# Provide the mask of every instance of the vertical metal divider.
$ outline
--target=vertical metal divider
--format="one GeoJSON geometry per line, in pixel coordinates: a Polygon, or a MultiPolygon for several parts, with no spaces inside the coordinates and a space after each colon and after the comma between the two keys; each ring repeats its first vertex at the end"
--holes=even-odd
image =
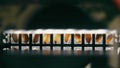
{"type": "Polygon", "coordinates": [[[71,55],[74,55],[74,45],[75,47],[74,42],[74,34],[71,34],[71,52],[72,50],[71,55]]]}
{"type": "Polygon", "coordinates": [[[103,54],[106,55],[106,36],[107,35],[103,34],[103,54]]]}
{"type": "Polygon", "coordinates": [[[40,53],[42,56],[42,52],[43,40],[43,34],[40,34],[40,53]]]}
{"type": "Polygon", "coordinates": [[[63,45],[64,41],[63,43],[64,39],[64,35],[62,33],[61,35],[61,46],[60,44],[61,48],[61,55],[63,55],[63,45]]]}
{"type": "Polygon", "coordinates": [[[41,37],[41,34],[39,34],[39,39],[40,37],[39,41],[39,45],[38,43],[39,49],[39,54],[41,54],[41,49],[40,44],[41,46],[41,39],[40,41],[41,37]]]}
{"type": "Polygon", "coordinates": [[[53,41],[53,34],[50,34],[50,54],[53,55],[53,44],[54,46],[53,41]]]}
{"type": "Polygon", "coordinates": [[[19,47],[19,52],[20,54],[22,50],[21,49],[22,43],[21,45],[22,39],[22,37],[20,33],[19,36],[19,45],[18,43],[19,47]]]}
{"type": "Polygon", "coordinates": [[[29,45],[29,51],[31,55],[32,52],[32,43],[33,45],[32,40],[32,34],[29,34],[29,43],[28,47],[29,45]]]}
{"type": "Polygon", "coordinates": [[[95,55],[95,46],[96,48],[95,41],[95,34],[92,34],[92,46],[93,50],[92,48],[92,54],[95,55]]]}
{"type": "Polygon", "coordinates": [[[85,45],[84,41],[85,43],[84,39],[85,41],[84,34],[82,34],[82,45],[81,43],[82,47],[82,54],[84,54],[84,43],[85,45]]]}

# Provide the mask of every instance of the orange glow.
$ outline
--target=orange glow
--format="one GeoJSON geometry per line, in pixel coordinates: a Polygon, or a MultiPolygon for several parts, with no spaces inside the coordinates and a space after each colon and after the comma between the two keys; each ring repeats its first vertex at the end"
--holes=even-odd
{"type": "Polygon", "coordinates": [[[50,42],[50,34],[45,34],[43,37],[43,44],[49,44],[50,42]]]}
{"type": "Polygon", "coordinates": [[[68,42],[70,38],[71,35],[69,34],[65,34],[65,42],[68,42]]]}
{"type": "Polygon", "coordinates": [[[108,44],[109,44],[113,38],[113,35],[111,33],[108,37],[107,35],[106,42],[108,44]]]}
{"type": "Polygon", "coordinates": [[[76,34],[75,33],[74,38],[77,43],[81,43],[82,40],[80,34],[76,34]]]}
{"type": "Polygon", "coordinates": [[[55,44],[60,42],[61,34],[56,34],[54,38],[54,42],[55,44]]]}

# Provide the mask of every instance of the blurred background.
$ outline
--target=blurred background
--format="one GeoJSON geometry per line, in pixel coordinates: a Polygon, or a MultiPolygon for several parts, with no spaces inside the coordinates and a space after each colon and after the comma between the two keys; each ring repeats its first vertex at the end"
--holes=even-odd
{"type": "MultiPolygon", "coordinates": [[[[85,29],[117,29],[120,33],[120,23],[119,25],[120,19],[120,14],[119,16],[120,8],[120,0],[0,0],[0,32],[10,29],[29,29],[48,28],[66,28],[85,29]]],[[[93,59],[93,58],[88,57],[84,58],[83,56],[81,57],[70,57],[69,56],[68,61],[66,57],[51,57],[39,58],[39,56],[33,57],[25,58],[25,56],[19,57],[21,56],[14,55],[18,58],[15,58],[7,56],[1,56],[3,62],[1,62],[2,66],[6,67],[7,68],[18,68],[23,67],[19,65],[21,64],[25,66],[23,68],[29,67],[32,68],[37,68],[39,67],[48,68],[49,66],[55,68],[55,67],[60,68],[60,67],[65,68],[63,67],[70,68],[86,68],[84,67],[88,64],[89,66],[89,61],[84,62],[78,62],[80,61],[84,61],[83,58],[86,60],[92,60],[93,65],[92,68],[118,68],[118,61],[117,63],[119,57],[115,55],[107,57],[101,56],[98,57],[93,59]],[[39,61],[43,61],[40,63],[44,66],[40,66],[39,64],[39,61]],[[21,62],[17,61],[19,58],[22,59],[21,62]],[[107,63],[110,63],[111,67],[107,66],[107,63]],[[83,63],[83,65],[79,66],[80,64],[78,63],[83,63]],[[14,60],[15,61],[11,63],[12,59],[14,59],[14,60]],[[58,64],[54,62],[58,62],[60,62],[58,64]],[[98,59],[101,58],[100,60],[95,60],[98,59]],[[53,58],[56,58],[54,61],[53,58]],[[57,64],[54,66],[54,63],[57,64]],[[31,61],[28,59],[32,59],[31,61]],[[51,63],[53,60],[53,65],[52,63],[51,63]],[[69,63],[66,62],[69,61],[69,63]],[[33,67],[31,65],[32,63],[33,67]],[[55,60],[58,59],[60,60],[55,60]],[[4,65],[9,65],[7,66],[4,65]],[[44,65],[49,65],[47,66],[44,65]],[[105,67],[104,66],[105,63],[105,67]]],[[[115,51],[117,51],[117,46],[114,48],[116,48],[115,51]]]]}
{"type": "MultiPolygon", "coordinates": [[[[0,5],[0,32],[1,30],[10,29],[22,29],[28,26],[25,26],[30,22],[28,22],[32,16],[36,14],[34,13],[37,13],[42,10],[41,14],[42,13],[44,12],[48,13],[46,11],[42,11],[50,6],[55,7],[50,9],[54,11],[58,6],[59,9],[61,5],[62,8],[65,6],[66,6],[66,8],[70,9],[70,6],[72,11],[74,10],[74,7],[78,9],[81,9],[79,10],[85,13],[83,14],[86,14],[91,20],[95,22],[99,22],[98,25],[99,23],[104,24],[102,23],[107,24],[107,27],[115,29],[117,28],[118,30],[119,24],[116,25],[115,23],[118,23],[117,19],[119,18],[119,0],[105,0],[107,1],[101,0],[74,0],[76,1],[68,0],[70,1],[64,0],[66,1],[59,0],[55,1],[57,0],[29,0],[31,1],[25,0],[24,1],[18,0],[9,0],[11,1],[5,0],[1,0],[0,5]],[[113,25],[115,26],[110,26],[113,25]]],[[[62,11],[57,10],[60,12],[62,11]]],[[[60,9],[63,10],[64,10],[64,9],[60,9]]],[[[51,10],[50,12],[52,12],[51,10]]]]}

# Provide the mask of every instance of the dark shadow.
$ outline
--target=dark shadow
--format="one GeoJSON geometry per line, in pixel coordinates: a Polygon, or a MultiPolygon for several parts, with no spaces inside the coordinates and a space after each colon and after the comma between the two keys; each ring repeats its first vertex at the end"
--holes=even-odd
{"type": "Polygon", "coordinates": [[[31,29],[46,28],[67,28],[82,29],[95,29],[102,28],[106,28],[106,24],[104,23],[96,23],[91,20],[90,19],[87,14],[84,13],[86,12],[84,12],[79,8],[69,5],[65,4],[67,5],[63,4],[53,4],[55,5],[50,5],[46,7],[43,7],[43,9],[39,9],[29,20],[27,25],[27,29],[31,29]]]}

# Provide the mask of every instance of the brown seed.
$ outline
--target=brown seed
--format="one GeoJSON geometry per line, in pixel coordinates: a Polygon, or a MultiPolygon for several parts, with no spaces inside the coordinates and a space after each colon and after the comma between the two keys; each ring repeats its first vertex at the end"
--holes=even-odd
{"type": "Polygon", "coordinates": [[[12,38],[14,42],[18,42],[19,38],[18,40],[18,34],[12,34],[12,38]]]}
{"type": "Polygon", "coordinates": [[[113,37],[113,34],[111,34],[107,36],[106,43],[110,43],[113,37]]]}
{"type": "Polygon", "coordinates": [[[32,37],[32,42],[35,43],[39,41],[40,41],[40,35],[39,34],[35,34],[33,38],[32,37]]]}
{"type": "Polygon", "coordinates": [[[28,41],[28,34],[22,34],[22,42],[27,43],[28,41]]]}
{"type": "Polygon", "coordinates": [[[89,43],[91,42],[92,38],[91,34],[85,34],[86,42],[89,43]]]}
{"type": "Polygon", "coordinates": [[[65,42],[68,42],[70,38],[70,34],[65,34],[65,42]]]}
{"type": "Polygon", "coordinates": [[[103,36],[103,34],[97,34],[96,37],[96,42],[100,42],[103,36]]]}

